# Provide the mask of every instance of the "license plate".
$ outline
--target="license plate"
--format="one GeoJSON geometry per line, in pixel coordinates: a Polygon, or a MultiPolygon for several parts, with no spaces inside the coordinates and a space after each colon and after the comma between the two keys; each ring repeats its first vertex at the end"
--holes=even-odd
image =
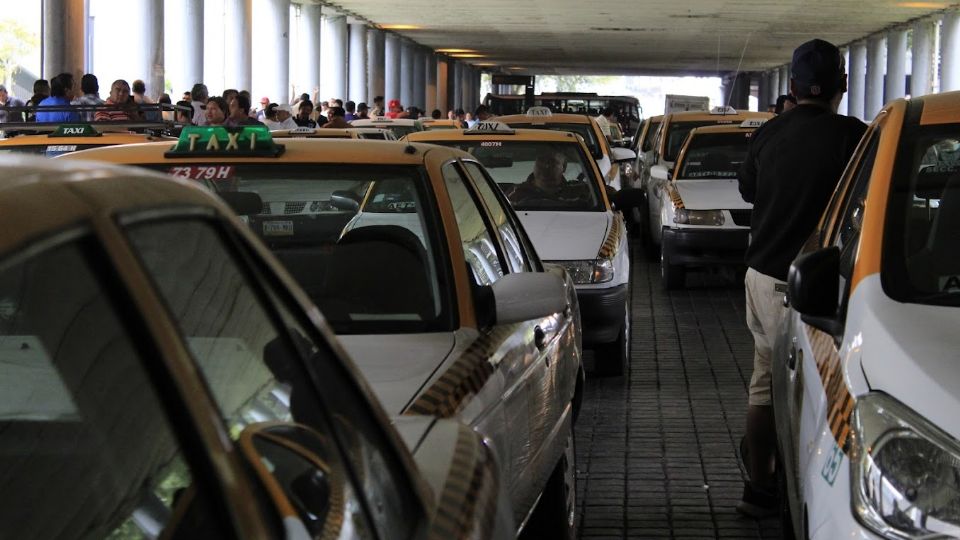
{"type": "Polygon", "coordinates": [[[264,236],[292,236],[294,233],[293,221],[265,221],[263,224],[263,232],[264,236]]]}

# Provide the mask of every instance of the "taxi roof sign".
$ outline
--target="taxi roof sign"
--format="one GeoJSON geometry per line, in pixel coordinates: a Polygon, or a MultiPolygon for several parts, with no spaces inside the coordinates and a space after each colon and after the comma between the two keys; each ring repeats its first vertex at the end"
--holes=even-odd
{"type": "Polygon", "coordinates": [[[717,106],[710,109],[710,115],[731,115],[738,114],[737,110],[731,106],[727,105],[728,106],[717,106]]]}
{"type": "Polygon", "coordinates": [[[385,116],[375,116],[370,119],[374,122],[390,123],[394,120],[392,118],[385,116]]]}
{"type": "Polygon", "coordinates": [[[514,134],[515,130],[508,126],[508,125],[498,121],[486,121],[484,122],[478,122],[474,127],[463,132],[465,134],[481,135],[490,133],[501,134],[514,134]]]}
{"type": "Polygon", "coordinates": [[[57,127],[53,132],[48,135],[51,137],[97,137],[103,135],[89,124],[64,124],[57,127]]]}
{"type": "Polygon", "coordinates": [[[283,145],[274,142],[269,130],[266,126],[256,125],[237,128],[230,128],[222,126],[190,126],[183,128],[178,141],[172,149],[165,153],[165,157],[192,157],[199,156],[220,157],[225,156],[248,157],[276,157],[282,154],[285,149],[283,145]]]}
{"type": "Polygon", "coordinates": [[[548,117],[553,115],[553,114],[550,108],[543,106],[535,106],[529,108],[526,113],[526,116],[531,117],[548,117]]]}
{"type": "Polygon", "coordinates": [[[764,118],[752,118],[743,121],[739,126],[741,128],[758,128],[768,120],[764,118]]]}
{"type": "Polygon", "coordinates": [[[316,129],[306,126],[298,126],[298,127],[290,130],[288,134],[294,135],[303,134],[307,134],[307,135],[316,133],[316,129]]]}

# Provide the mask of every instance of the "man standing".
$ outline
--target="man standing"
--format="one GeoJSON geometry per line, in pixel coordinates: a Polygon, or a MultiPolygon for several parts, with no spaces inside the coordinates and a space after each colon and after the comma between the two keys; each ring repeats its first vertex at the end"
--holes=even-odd
{"type": "Polygon", "coordinates": [[[745,201],[753,203],[751,241],[746,253],[747,273],[745,277],[747,322],[755,341],[754,367],[749,392],[746,434],[741,443],[741,455],[749,477],[736,510],[755,519],[772,515],[778,511],[775,474],[776,430],[771,403],[771,357],[773,342],[780,321],[786,312],[783,302],[789,266],[819,221],[849,159],[866,129],[862,121],[835,113],[847,86],[844,59],[837,46],[815,38],[794,50],[791,67],[791,92],[798,100],[797,106],[787,114],[771,119],[755,132],[739,175],[740,191],[745,201]]]}
{"type": "MultiPolygon", "coordinates": [[[[9,94],[5,86],[0,83],[0,107],[24,107],[24,102],[9,94]]],[[[23,117],[21,112],[12,112],[5,110],[0,110],[0,123],[11,122],[22,122],[23,117]]]]}
{"type": "Polygon", "coordinates": [[[77,112],[64,110],[64,108],[69,108],[71,100],[73,99],[75,92],[74,76],[69,73],[61,73],[52,79],[50,84],[51,96],[39,102],[36,117],[36,122],[54,122],[58,123],[81,122],[81,117],[77,112]],[[45,107],[57,107],[62,110],[49,112],[41,110],[45,107]]]}
{"type": "Polygon", "coordinates": [[[600,115],[595,118],[605,137],[607,138],[608,142],[612,142],[611,123],[616,121],[614,118],[614,111],[611,107],[607,107],[602,110],[600,115]]]}

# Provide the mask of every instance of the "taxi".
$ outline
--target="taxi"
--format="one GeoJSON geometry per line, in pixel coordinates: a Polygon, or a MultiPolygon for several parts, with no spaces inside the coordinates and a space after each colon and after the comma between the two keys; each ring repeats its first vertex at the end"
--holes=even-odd
{"type": "Polygon", "coordinates": [[[0,139],[0,154],[18,153],[37,154],[50,157],[85,149],[116,145],[160,141],[173,141],[175,138],[147,133],[134,133],[119,125],[97,126],[87,123],[85,124],[65,124],[54,126],[49,126],[50,132],[42,134],[26,134],[0,139]]]}
{"type": "Polygon", "coordinates": [[[631,149],[616,147],[611,147],[605,135],[594,118],[580,114],[554,113],[547,107],[532,107],[523,115],[509,115],[496,117],[496,121],[514,128],[543,129],[574,132],[582,137],[599,168],[604,183],[616,190],[627,187],[622,179],[621,169],[625,164],[630,165],[637,157],[631,149]]]}
{"type": "Polygon", "coordinates": [[[250,232],[271,250],[322,312],[388,412],[459,419],[489,439],[498,458],[516,524],[547,538],[573,538],[574,490],[573,419],[582,395],[583,376],[579,312],[573,281],[560,267],[544,268],[516,215],[483,167],[469,154],[437,146],[393,142],[307,139],[274,140],[265,127],[256,126],[235,130],[220,128],[186,128],[177,144],[145,144],[92,150],[62,158],[102,160],[137,165],[184,178],[214,178],[222,196],[241,200],[236,208],[250,232]]]}
{"type": "Polygon", "coordinates": [[[581,137],[573,133],[538,129],[515,129],[498,122],[481,122],[471,130],[447,130],[410,134],[405,139],[411,142],[425,142],[458,148],[469,153],[482,164],[504,192],[530,236],[537,251],[544,260],[564,267],[574,279],[582,318],[584,343],[598,350],[596,370],[599,374],[622,375],[629,360],[630,333],[629,280],[629,253],[622,214],[611,205],[610,195],[597,167],[581,137]],[[560,186],[554,190],[539,189],[535,178],[539,165],[548,157],[560,158],[560,186]]]}
{"type": "Polygon", "coordinates": [[[0,464],[3,492],[16,500],[0,506],[0,538],[385,538],[512,538],[514,529],[492,450],[469,427],[450,420],[410,416],[393,426],[315,308],[266,249],[220,200],[197,185],[136,169],[9,155],[0,166],[0,387],[0,464]]]}
{"type": "Polygon", "coordinates": [[[791,523],[798,538],[954,538],[960,535],[960,369],[960,252],[957,248],[960,221],[960,93],[952,92],[890,102],[875,118],[852,157],[819,224],[789,270],[786,317],[774,351],[772,391],[791,523]]]}
{"type": "Polygon", "coordinates": [[[643,172],[645,167],[652,166],[654,142],[664,115],[659,115],[650,117],[644,120],[634,137],[632,149],[634,150],[637,156],[634,166],[634,171],[638,183],[632,187],[644,188],[640,181],[645,177],[643,172]]]}
{"type": "Polygon", "coordinates": [[[665,289],[683,288],[687,269],[691,266],[720,265],[743,266],[749,236],[752,205],[744,201],[739,191],[738,171],[746,155],[749,141],[754,131],[763,124],[764,119],[751,119],[736,125],[711,126],[696,128],[690,132],[678,156],[673,173],[668,174],[668,179],[652,178],[646,196],[652,241],[660,245],[661,263],[661,281],[665,289]]]}
{"type": "Polygon", "coordinates": [[[350,122],[350,126],[365,128],[378,128],[392,131],[398,139],[410,133],[424,130],[424,126],[420,120],[408,118],[400,118],[394,119],[384,116],[362,119],[356,119],[350,122]]]}
{"type": "Polygon", "coordinates": [[[392,140],[396,140],[397,138],[392,131],[386,129],[366,127],[344,128],[322,128],[299,127],[292,129],[275,130],[271,131],[271,135],[274,139],[281,138],[328,138],[351,139],[392,140]]]}

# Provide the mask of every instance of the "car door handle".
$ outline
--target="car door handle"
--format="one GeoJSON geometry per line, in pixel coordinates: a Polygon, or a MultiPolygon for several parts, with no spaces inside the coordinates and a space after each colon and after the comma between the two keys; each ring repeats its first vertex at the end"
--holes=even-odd
{"type": "MultiPolygon", "coordinates": [[[[536,326],[534,332],[534,342],[538,350],[542,351],[546,345],[546,334],[540,326],[536,326]]],[[[549,358],[547,361],[549,362],[549,358]]]]}

